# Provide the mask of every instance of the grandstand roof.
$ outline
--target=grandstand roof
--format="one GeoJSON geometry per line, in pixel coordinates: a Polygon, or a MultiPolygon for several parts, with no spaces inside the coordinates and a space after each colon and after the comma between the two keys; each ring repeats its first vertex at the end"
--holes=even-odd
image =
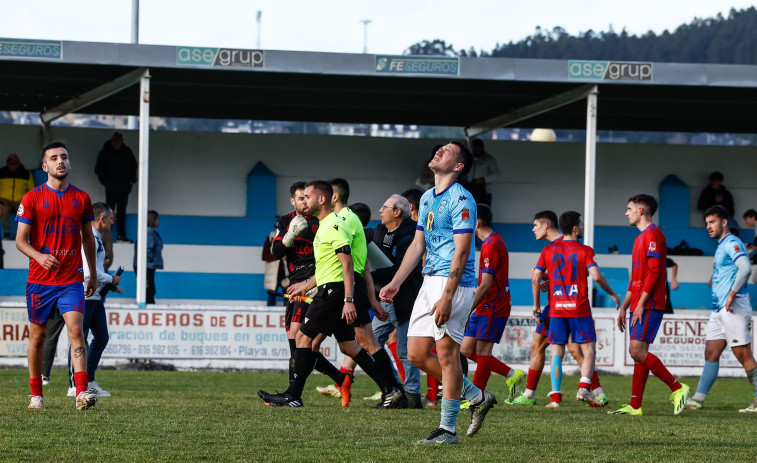
{"type": "MultiPolygon", "coordinates": [[[[757,66],[653,63],[631,63],[483,58],[397,57],[383,55],[239,50],[212,48],[0,39],[0,110],[42,112],[140,67],[148,67],[151,75],[151,116],[180,117],[468,126],[535,103],[589,83],[599,85],[598,130],[668,131],[754,133],[754,109],[757,105],[757,66]]],[[[579,101],[517,123],[512,126],[586,129],[586,102],[579,101]]],[[[87,107],[84,113],[137,115],[137,85],[87,107]]]]}

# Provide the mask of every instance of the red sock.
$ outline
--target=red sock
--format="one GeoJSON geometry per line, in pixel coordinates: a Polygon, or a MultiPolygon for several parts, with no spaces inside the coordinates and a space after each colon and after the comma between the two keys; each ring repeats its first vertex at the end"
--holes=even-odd
{"type": "Polygon", "coordinates": [[[89,377],[87,372],[74,372],[74,381],[76,388],[76,395],[83,391],[86,391],[88,387],[89,377]]]}
{"type": "Polygon", "coordinates": [[[478,363],[478,357],[476,353],[475,352],[466,357],[470,360],[478,363]]]}
{"type": "Polygon", "coordinates": [[[489,379],[491,375],[491,360],[494,358],[491,356],[482,356],[484,355],[478,357],[476,371],[474,375],[473,384],[481,390],[485,390],[489,379]]]}
{"type": "Polygon", "coordinates": [[[43,396],[42,376],[37,376],[35,377],[30,377],[29,382],[31,391],[31,395],[36,396],[43,396]]]}
{"type": "Polygon", "coordinates": [[[438,392],[439,381],[432,376],[427,374],[427,391],[426,396],[430,402],[435,402],[438,396],[437,392],[438,392]]]}
{"type": "Polygon", "coordinates": [[[529,369],[527,377],[527,389],[535,391],[537,387],[541,375],[541,371],[533,370],[534,369],[529,369]]]}
{"type": "Polygon", "coordinates": [[[680,389],[682,386],[657,357],[653,353],[648,353],[642,363],[648,369],[657,377],[667,385],[673,391],[680,389]]]}
{"type": "Polygon", "coordinates": [[[403,382],[405,381],[405,376],[404,367],[397,354],[397,345],[396,341],[387,344],[393,356],[398,371],[403,382]]]}
{"type": "Polygon", "coordinates": [[[549,395],[551,402],[555,402],[560,403],[562,398],[562,393],[560,392],[554,392],[549,395]]]}
{"type": "Polygon", "coordinates": [[[583,382],[579,382],[578,388],[580,389],[582,388],[589,389],[590,385],[590,383],[583,382]]]}
{"type": "Polygon", "coordinates": [[[597,373],[595,369],[591,377],[591,379],[590,390],[593,391],[598,388],[601,387],[600,381],[597,373]]]}
{"type": "MultiPolygon", "coordinates": [[[[354,374],[355,369],[348,369],[343,366],[341,366],[339,371],[342,373],[354,374]]],[[[333,384],[338,388],[339,386],[340,388],[340,385],[336,383],[333,384]]]]}
{"type": "Polygon", "coordinates": [[[629,404],[633,408],[637,409],[641,407],[646,384],[649,374],[649,369],[641,363],[635,363],[634,367],[634,371],[632,379],[632,395],[629,404]]]}
{"type": "Polygon", "coordinates": [[[490,356],[490,361],[489,367],[491,371],[498,374],[506,377],[512,369],[507,365],[502,362],[494,356],[490,356]]]}

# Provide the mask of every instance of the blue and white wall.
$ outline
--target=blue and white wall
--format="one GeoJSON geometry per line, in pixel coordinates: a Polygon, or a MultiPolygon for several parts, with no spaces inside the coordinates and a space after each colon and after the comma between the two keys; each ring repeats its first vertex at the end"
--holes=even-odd
{"type": "MultiPolygon", "coordinates": [[[[340,176],[349,179],[353,188],[350,202],[365,202],[373,208],[373,220],[378,219],[378,209],[387,196],[411,188],[433,146],[441,141],[305,135],[268,135],[170,132],[152,132],[150,142],[150,208],[161,212],[160,232],[166,244],[164,254],[166,269],[156,275],[159,300],[265,300],[262,281],[261,245],[274,223],[273,211],[279,215],[289,212],[288,187],[294,181],[340,176]],[[260,161],[276,175],[275,189],[267,182],[247,184],[248,173],[260,161]]],[[[599,144],[597,168],[596,246],[601,266],[609,268],[618,289],[628,280],[623,271],[630,263],[630,249],[637,231],[629,227],[624,216],[627,198],[641,191],[658,195],[658,186],[671,173],[690,186],[688,203],[663,204],[661,214],[667,207],[688,210],[688,223],[663,226],[671,248],[683,240],[711,255],[715,246],[701,226],[701,215],[695,210],[696,200],[711,170],[721,170],[725,175],[725,184],[734,194],[738,219],[747,208],[757,207],[756,169],[752,164],[756,148],[726,147],[599,144]],[[621,255],[602,255],[613,243],[619,247],[621,255]]],[[[493,187],[495,228],[503,234],[513,255],[511,269],[515,304],[531,304],[526,276],[542,246],[530,234],[533,212],[544,209],[581,211],[583,203],[584,144],[488,141],[485,148],[498,159],[503,176],[493,187]]],[[[94,201],[104,200],[104,190],[92,172],[98,151],[111,134],[111,130],[54,128],[52,138],[66,140],[71,154],[72,182],[90,193],[94,201]]],[[[708,307],[707,284],[712,258],[677,257],[681,287],[673,296],[675,306],[708,307]]],[[[17,152],[28,169],[38,166],[41,130],[37,127],[0,125],[0,155],[17,152]]],[[[4,241],[6,267],[0,280],[0,296],[23,296],[26,261],[8,240],[4,241]]],[[[131,269],[133,246],[116,244],[114,261],[131,269]]],[[[129,200],[128,235],[136,235],[136,191],[129,200]]],[[[126,274],[124,302],[135,296],[133,275],[126,274]]],[[[125,132],[126,144],[137,150],[137,133],[125,132]]]]}

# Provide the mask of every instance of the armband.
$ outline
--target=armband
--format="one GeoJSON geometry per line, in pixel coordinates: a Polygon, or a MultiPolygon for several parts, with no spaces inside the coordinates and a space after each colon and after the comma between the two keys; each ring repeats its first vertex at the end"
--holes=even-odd
{"type": "Polygon", "coordinates": [[[351,249],[349,245],[345,245],[335,250],[335,252],[336,254],[343,253],[347,255],[351,255],[351,249]]]}

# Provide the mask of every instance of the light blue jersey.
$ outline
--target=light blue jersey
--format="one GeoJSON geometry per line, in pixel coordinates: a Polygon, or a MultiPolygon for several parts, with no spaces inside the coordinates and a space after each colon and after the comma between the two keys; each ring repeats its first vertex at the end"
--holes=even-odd
{"type": "MultiPolygon", "coordinates": [[[[422,274],[433,276],[448,276],[455,250],[454,241],[454,234],[474,233],[476,222],[476,205],[470,192],[455,182],[442,192],[436,195],[435,187],[425,192],[420,201],[419,218],[417,229],[424,232],[427,252],[426,262],[422,274]]],[[[472,238],[470,252],[460,286],[467,287],[474,287],[478,284],[475,272],[475,242],[472,238]]]]}
{"type": "MultiPolygon", "coordinates": [[[[742,258],[748,258],[745,248],[741,240],[732,234],[729,234],[721,239],[716,250],[713,267],[712,288],[712,310],[716,312],[725,306],[726,301],[735,281],[738,269],[735,263],[736,260],[742,258]]],[[[736,297],[745,297],[747,294],[747,283],[738,293],[736,297]]]]}

